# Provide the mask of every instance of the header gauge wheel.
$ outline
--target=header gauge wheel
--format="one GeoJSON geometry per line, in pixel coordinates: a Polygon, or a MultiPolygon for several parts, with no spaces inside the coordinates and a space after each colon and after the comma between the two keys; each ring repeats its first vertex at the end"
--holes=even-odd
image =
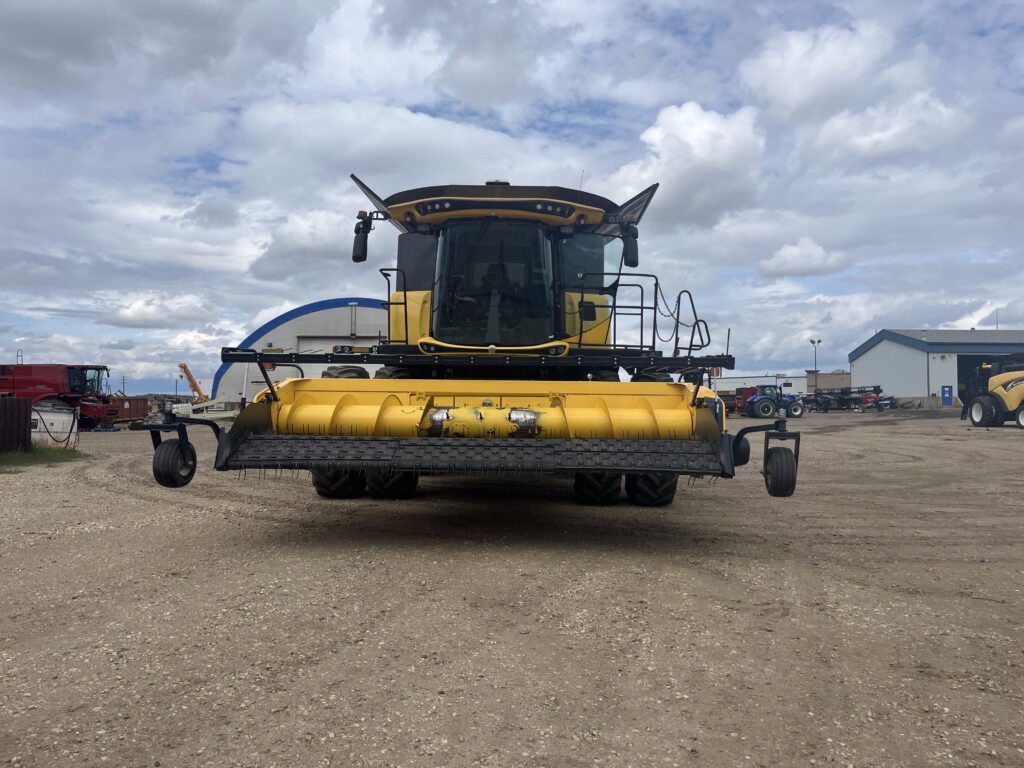
{"type": "Polygon", "coordinates": [[[180,488],[190,483],[196,471],[197,463],[197,458],[195,449],[191,443],[183,443],[177,438],[162,440],[156,447],[153,458],[153,474],[156,481],[162,486],[172,488],[180,488]]]}
{"type": "Polygon", "coordinates": [[[769,449],[765,457],[764,470],[764,476],[766,488],[770,496],[777,497],[791,497],[795,491],[797,479],[797,465],[794,453],[790,449],[783,447],[774,447],[769,449]]]}

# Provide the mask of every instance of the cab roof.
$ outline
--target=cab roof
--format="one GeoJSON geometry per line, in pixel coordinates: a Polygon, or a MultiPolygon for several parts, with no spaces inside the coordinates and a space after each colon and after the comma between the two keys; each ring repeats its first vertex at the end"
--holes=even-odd
{"type": "Polygon", "coordinates": [[[395,193],[382,199],[353,174],[352,179],[380,212],[386,213],[394,225],[403,231],[413,231],[420,225],[436,225],[452,219],[479,218],[491,217],[536,220],[554,226],[588,226],[599,232],[616,230],[623,218],[636,224],[640,221],[658,187],[656,183],[620,206],[603,196],[559,186],[519,186],[503,182],[490,182],[480,185],[444,185],[415,188],[395,193]]]}

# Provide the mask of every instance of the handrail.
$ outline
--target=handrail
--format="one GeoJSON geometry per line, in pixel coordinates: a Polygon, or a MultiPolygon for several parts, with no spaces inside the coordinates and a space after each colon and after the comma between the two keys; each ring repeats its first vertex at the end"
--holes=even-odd
{"type": "Polygon", "coordinates": [[[399,275],[401,278],[403,298],[401,304],[403,307],[404,326],[405,333],[403,341],[406,345],[410,343],[409,334],[409,316],[407,296],[407,278],[404,269],[397,268],[381,268],[379,271],[385,279],[387,283],[387,300],[389,319],[389,328],[390,330],[391,307],[394,302],[391,301],[391,280],[388,274],[392,272],[396,273],[396,290],[399,275]]]}

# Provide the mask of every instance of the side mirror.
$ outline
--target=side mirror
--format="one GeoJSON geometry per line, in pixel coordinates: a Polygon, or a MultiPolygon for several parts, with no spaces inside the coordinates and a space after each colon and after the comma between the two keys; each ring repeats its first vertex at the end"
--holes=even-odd
{"type": "Polygon", "coordinates": [[[623,262],[625,267],[634,268],[638,267],[639,260],[638,253],[638,242],[635,238],[625,237],[623,240],[623,262]]]}
{"type": "Polygon", "coordinates": [[[367,261],[368,245],[368,229],[364,229],[361,222],[356,225],[352,254],[352,260],[357,263],[361,263],[367,261]]]}
{"type": "Polygon", "coordinates": [[[597,318],[596,305],[590,301],[581,301],[579,304],[579,314],[582,322],[595,322],[597,318]]]}
{"type": "Polygon", "coordinates": [[[638,234],[637,227],[633,224],[625,224],[620,227],[620,231],[623,242],[623,265],[630,268],[636,268],[639,262],[638,253],[638,234]]]}

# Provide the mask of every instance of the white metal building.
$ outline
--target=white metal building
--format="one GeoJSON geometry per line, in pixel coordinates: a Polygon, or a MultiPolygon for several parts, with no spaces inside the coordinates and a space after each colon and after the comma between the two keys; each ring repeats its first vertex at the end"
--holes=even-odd
{"type": "MultiPolygon", "coordinates": [[[[388,313],[382,301],[374,299],[347,297],[320,301],[301,306],[282,314],[259,327],[238,344],[239,348],[272,349],[287,352],[330,352],[335,345],[366,346],[377,344],[380,337],[387,335],[388,313]]],[[[212,398],[228,397],[231,401],[247,400],[265,386],[262,375],[256,366],[223,363],[215,373],[212,398]]],[[[300,375],[296,369],[281,367],[269,375],[275,382],[300,375]]],[[[302,365],[303,373],[308,378],[319,378],[325,365],[302,365]]]]}
{"type": "Polygon", "coordinates": [[[903,398],[933,398],[944,406],[959,405],[959,394],[965,387],[968,379],[979,363],[989,361],[995,356],[1024,351],[1024,330],[904,330],[882,329],[849,354],[853,387],[879,385],[885,394],[903,398]]]}
{"type": "Polygon", "coordinates": [[[807,389],[807,374],[792,375],[779,373],[780,374],[767,374],[759,376],[739,376],[719,377],[713,380],[713,390],[728,392],[741,388],[752,387],[760,385],[777,385],[787,393],[805,393],[807,389]]]}

